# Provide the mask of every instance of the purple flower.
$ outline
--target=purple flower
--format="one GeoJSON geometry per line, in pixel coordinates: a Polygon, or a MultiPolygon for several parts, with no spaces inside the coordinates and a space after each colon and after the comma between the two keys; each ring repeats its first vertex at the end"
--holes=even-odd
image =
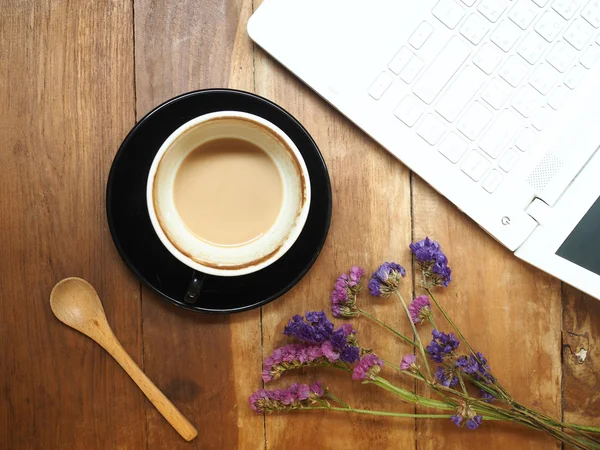
{"type": "Polygon", "coordinates": [[[368,353],[363,357],[355,367],[353,371],[352,378],[354,380],[359,380],[374,379],[377,375],[384,364],[382,360],[373,353],[368,353]]]}
{"type": "Polygon", "coordinates": [[[452,280],[451,270],[448,264],[448,259],[441,249],[439,242],[433,241],[426,237],[426,239],[410,244],[410,248],[418,262],[426,277],[429,278],[430,285],[447,287],[452,280]]]}
{"type": "Polygon", "coordinates": [[[327,365],[333,363],[339,359],[339,354],[333,351],[332,344],[328,341],[321,344],[292,344],[281,347],[275,350],[272,355],[266,358],[263,363],[263,367],[262,378],[264,382],[269,382],[282,376],[285,372],[305,367],[311,367],[327,365]]]}
{"type": "Polygon", "coordinates": [[[463,355],[458,358],[456,362],[456,367],[460,369],[464,373],[471,375],[480,380],[487,382],[492,382],[493,378],[489,371],[491,370],[487,364],[487,360],[481,352],[477,352],[476,355],[468,355],[470,356],[463,355]]]}
{"type": "Polygon", "coordinates": [[[415,324],[425,320],[430,317],[432,313],[430,301],[428,297],[424,295],[417,297],[412,301],[408,307],[409,312],[412,320],[415,324]]]}
{"type": "Polygon", "coordinates": [[[332,333],[330,340],[334,351],[338,353],[341,360],[351,364],[358,360],[360,351],[356,342],[356,330],[349,324],[345,324],[332,333]]]}
{"type": "Polygon", "coordinates": [[[373,273],[368,285],[371,295],[379,297],[386,297],[392,294],[396,290],[398,289],[401,278],[406,275],[406,270],[398,264],[393,262],[385,262],[373,273]]]}
{"type": "Polygon", "coordinates": [[[459,381],[454,372],[454,369],[450,368],[445,368],[440,366],[437,371],[435,375],[437,380],[443,385],[447,387],[455,386],[459,381]]]}
{"type": "Polygon", "coordinates": [[[467,420],[467,421],[466,425],[468,429],[474,430],[478,428],[481,424],[482,420],[482,416],[481,415],[477,415],[472,418],[467,420]]]}
{"type": "Polygon", "coordinates": [[[340,354],[337,352],[335,350],[332,343],[330,341],[326,341],[321,344],[321,349],[323,353],[324,356],[331,362],[335,362],[340,359],[340,354]]]}
{"type": "Polygon", "coordinates": [[[289,322],[284,331],[285,335],[294,337],[299,340],[307,343],[316,344],[322,343],[330,337],[334,327],[332,323],[327,318],[324,312],[307,312],[305,316],[295,315],[289,322]]]}
{"type": "Polygon", "coordinates": [[[305,384],[293,384],[287,388],[283,389],[269,390],[261,389],[255,392],[250,396],[249,401],[251,409],[257,412],[270,412],[291,410],[309,406],[325,395],[325,391],[319,382],[317,382],[309,386],[305,384]]]}
{"type": "Polygon", "coordinates": [[[452,356],[454,351],[457,349],[460,343],[453,333],[447,334],[434,329],[432,332],[433,339],[430,344],[426,348],[427,352],[432,360],[441,364],[446,359],[452,356]]]}
{"type": "Polygon", "coordinates": [[[340,355],[340,359],[345,362],[352,364],[356,362],[360,357],[360,348],[355,346],[346,346],[342,351],[340,355]]]}
{"type": "Polygon", "coordinates": [[[482,420],[482,416],[477,414],[471,406],[463,401],[462,400],[460,404],[457,408],[457,413],[450,418],[450,419],[458,428],[465,424],[463,421],[467,418],[466,423],[467,428],[474,430],[478,428],[481,424],[482,420]]]}
{"type": "Polygon", "coordinates": [[[490,403],[494,401],[496,398],[494,395],[482,389],[480,389],[481,393],[481,399],[486,402],[490,403]]]}
{"type": "Polygon", "coordinates": [[[409,370],[415,363],[416,359],[416,355],[412,354],[407,354],[402,358],[400,366],[401,370],[409,370]]]}
{"type": "Polygon", "coordinates": [[[349,274],[342,274],[337,278],[334,289],[331,294],[332,310],[334,317],[351,317],[360,314],[356,305],[356,297],[360,290],[362,285],[362,281],[365,271],[363,268],[354,265],[350,270],[349,274]]]}
{"type": "Polygon", "coordinates": [[[450,420],[458,427],[460,427],[463,419],[463,417],[457,414],[452,416],[451,415],[450,420]]]}

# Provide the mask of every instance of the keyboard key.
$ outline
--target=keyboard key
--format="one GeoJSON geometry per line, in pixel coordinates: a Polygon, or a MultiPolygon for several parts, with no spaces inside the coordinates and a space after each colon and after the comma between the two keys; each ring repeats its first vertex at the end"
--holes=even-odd
{"type": "Polygon", "coordinates": [[[431,145],[435,145],[439,140],[445,132],[446,128],[442,122],[432,114],[428,114],[417,128],[417,134],[423,138],[427,142],[431,145]]]}
{"type": "Polygon", "coordinates": [[[473,6],[476,0],[461,0],[464,5],[465,3],[465,5],[470,7],[473,6]]]}
{"type": "Polygon", "coordinates": [[[504,110],[495,120],[489,128],[485,132],[479,142],[479,147],[492,158],[495,159],[499,156],[509,143],[510,143],[521,126],[521,120],[514,113],[509,110],[504,110]]]}
{"type": "Polygon", "coordinates": [[[539,131],[543,131],[546,127],[551,117],[551,112],[552,110],[548,107],[541,107],[533,116],[531,122],[534,128],[539,131]]]}
{"type": "Polygon", "coordinates": [[[533,0],[533,2],[541,8],[542,8],[547,4],[548,0],[533,0]]]}
{"type": "Polygon", "coordinates": [[[394,74],[399,75],[404,68],[414,55],[411,50],[406,47],[402,47],[398,53],[393,58],[388,65],[388,67],[394,74]]]}
{"type": "Polygon", "coordinates": [[[510,56],[509,58],[500,69],[498,73],[505,80],[513,87],[517,87],[521,82],[527,73],[528,69],[527,65],[517,56],[510,56]]]}
{"type": "Polygon", "coordinates": [[[499,161],[498,166],[504,171],[508,173],[516,164],[519,158],[519,154],[513,149],[509,148],[501,158],[499,161]]]}
{"type": "Polygon", "coordinates": [[[473,150],[467,157],[461,166],[461,170],[473,180],[478,182],[483,176],[487,170],[490,164],[480,153],[475,150],[473,150]]]}
{"type": "Polygon", "coordinates": [[[482,94],[483,100],[496,110],[499,110],[500,108],[506,101],[512,92],[512,88],[504,81],[498,78],[493,78],[484,90],[482,94]]]}
{"type": "Polygon", "coordinates": [[[513,108],[526,118],[529,118],[533,112],[537,107],[540,101],[540,94],[536,90],[529,86],[522,86],[518,92],[512,100],[511,104],[513,108]]]}
{"type": "Polygon", "coordinates": [[[504,55],[500,49],[494,45],[488,42],[485,42],[476,54],[473,59],[473,63],[487,74],[489,75],[493,73],[493,72],[503,59],[504,55]]]}
{"type": "Polygon", "coordinates": [[[440,144],[438,147],[439,152],[444,156],[450,161],[455,164],[460,160],[468,148],[468,143],[457,135],[456,133],[450,132],[440,144]]]}
{"type": "Polygon", "coordinates": [[[523,30],[527,29],[531,24],[539,12],[540,11],[536,4],[535,4],[530,0],[519,0],[511,10],[508,15],[511,20],[523,30]]]}
{"type": "Polygon", "coordinates": [[[406,96],[396,108],[394,111],[394,115],[409,127],[413,127],[418,120],[424,112],[424,107],[420,101],[411,96],[406,96]]]}
{"type": "Polygon", "coordinates": [[[413,56],[406,65],[400,74],[400,78],[407,84],[412,82],[423,68],[425,64],[419,57],[413,56]]]}
{"type": "Polygon", "coordinates": [[[484,73],[477,68],[472,66],[467,66],[458,76],[455,80],[442,96],[436,106],[435,109],[440,115],[450,122],[454,122],[458,116],[467,105],[482,85],[486,77],[484,73]]]}
{"type": "Polygon", "coordinates": [[[413,88],[413,92],[427,104],[431,104],[444,87],[458,70],[470,54],[470,47],[464,43],[457,37],[452,38],[419,80],[413,88]]]}
{"type": "Polygon", "coordinates": [[[510,21],[503,21],[494,31],[489,39],[505,52],[508,52],[514,45],[521,36],[522,30],[510,21]]]}
{"type": "Polygon", "coordinates": [[[421,48],[434,31],[433,27],[428,23],[424,21],[418,27],[409,39],[409,44],[417,50],[421,48]]]}
{"type": "Polygon", "coordinates": [[[556,84],[559,73],[553,68],[547,64],[540,64],[536,68],[532,74],[529,79],[529,83],[539,92],[544,95],[547,95],[555,84],[556,84]]]}
{"type": "Polygon", "coordinates": [[[370,96],[376,100],[379,100],[392,83],[393,79],[391,75],[386,72],[382,72],[371,86],[368,92],[370,96]]]}
{"type": "Polygon", "coordinates": [[[565,86],[561,85],[554,89],[554,91],[549,95],[548,102],[549,106],[555,110],[558,110],[564,103],[566,99],[568,94],[568,90],[565,86]]]}
{"type": "Polygon", "coordinates": [[[548,45],[547,42],[536,33],[530,33],[525,37],[517,47],[517,53],[523,57],[526,61],[532,65],[536,63],[547,48],[548,45]]]}
{"type": "Polygon", "coordinates": [[[477,138],[493,117],[493,114],[479,102],[476,101],[470,105],[466,112],[458,122],[457,129],[469,139],[473,141],[477,138]]]}
{"type": "Polygon", "coordinates": [[[562,41],[558,41],[554,46],[548,54],[546,59],[549,63],[560,72],[563,74],[575,58],[575,52],[572,47],[568,45],[562,41]]]}
{"type": "Polygon", "coordinates": [[[440,0],[437,4],[433,9],[432,14],[445,25],[450,29],[454,29],[458,24],[461,20],[465,14],[465,10],[460,6],[453,0],[440,0]]]}
{"type": "Polygon", "coordinates": [[[578,4],[570,0],[555,0],[552,5],[553,9],[566,20],[570,20],[573,16],[578,8],[578,4]]]}
{"type": "Polygon", "coordinates": [[[496,170],[492,170],[486,177],[482,183],[482,187],[490,194],[494,192],[497,188],[501,182],[503,178],[502,174],[496,170]]]}
{"type": "Polygon", "coordinates": [[[489,30],[489,26],[488,23],[475,14],[471,14],[462,26],[460,32],[465,38],[475,45],[478,45],[489,30]]]}
{"type": "Polygon", "coordinates": [[[582,50],[587,42],[591,39],[594,31],[592,27],[588,23],[581,19],[576,19],[570,26],[565,33],[564,38],[569,43],[578,50],[582,50]]]}
{"type": "Polygon", "coordinates": [[[567,74],[564,81],[565,85],[572,90],[576,88],[585,75],[585,69],[578,65],[572,67],[567,74]]]}
{"type": "Polygon", "coordinates": [[[494,23],[499,19],[507,7],[509,3],[505,0],[482,0],[479,4],[477,9],[481,14],[489,20],[494,23]]]}
{"type": "Polygon", "coordinates": [[[583,18],[587,21],[595,28],[600,28],[600,0],[591,0],[584,8],[581,14],[583,18]]]}
{"type": "Polygon", "coordinates": [[[516,140],[515,145],[520,151],[525,152],[529,151],[533,146],[536,140],[537,140],[537,136],[534,131],[529,128],[525,128],[516,140]]]}
{"type": "Polygon", "coordinates": [[[593,67],[600,57],[600,47],[593,45],[588,48],[582,56],[580,62],[585,68],[590,69],[593,67]]]}
{"type": "Polygon", "coordinates": [[[564,19],[555,12],[553,11],[546,11],[541,18],[537,23],[534,28],[536,32],[549,42],[553,42],[560,32],[566,23],[564,19]]]}

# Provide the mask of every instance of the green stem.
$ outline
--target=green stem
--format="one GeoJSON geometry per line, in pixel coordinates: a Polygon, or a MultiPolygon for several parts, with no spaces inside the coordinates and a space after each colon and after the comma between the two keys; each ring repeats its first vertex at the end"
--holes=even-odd
{"type": "Polygon", "coordinates": [[[400,300],[407,316],[408,320],[411,325],[416,340],[417,346],[421,354],[423,360],[423,364],[425,365],[427,372],[428,378],[430,379],[432,378],[431,371],[427,357],[418,332],[413,321],[409,311],[406,303],[400,292],[396,288],[395,292],[397,296],[400,300]]]}
{"type": "Polygon", "coordinates": [[[437,330],[438,328],[436,324],[434,319],[433,314],[430,314],[429,316],[429,320],[433,327],[433,328],[437,330]]]}
{"type": "Polygon", "coordinates": [[[468,396],[469,395],[466,388],[464,381],[460,372],[458,370],[456,373],[460,384],[464,394],[468,396]]]}
{"type": "Polygon", "coordinates": [[[407,402],[431,408],[436,408],[446,410],[454,410],[455,406],[436,400],[422,397],[412,392],[396,386],[385,379],[378,376],[373,380],[367,380],[368,383],[374,384],[406,400],[407,402]]]}
{"type": "MultiPolygon", "coordinates": [[[[301,408],[301,410],[328,410],[346,412],[351,412],[355,413],[373,415],[380,416],[384,416],[406,418],[418,418],[441,419],[448,419],[453,416],[446,414],[447,415],[439,414],[427,414],[405,413],[400,413],[383,411],[371,410],[367,410],[351,408],[327,407],[312,407],[310,406],[308,407],[301,408]]],[[[495,420],[490,418],[486,418],[486,420],[495,420]]]]}
{"type": "Polygon", "coordinates": [[[413,341],[392,328],[383,322],[375,318],[375,317],[361,309],[358,309],[361,314],[368,318],[387,329],[387,330],[391,332],[396,336],[400,338],[409,344],[417,348],[417,344],[413,341]]]}
{"type": "Polygon", "coordinates": [[[347,408],[350,408],[350,406],[346,403],[340,399],[330,392],[327,392],[326,396],[338,403],[347,408]]]}

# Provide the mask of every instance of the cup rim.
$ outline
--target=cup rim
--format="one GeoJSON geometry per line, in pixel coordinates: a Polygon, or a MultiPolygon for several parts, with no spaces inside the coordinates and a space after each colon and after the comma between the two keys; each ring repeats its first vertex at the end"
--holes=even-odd
{"type": "Polygon", "coordinates": [[[174,257],[187,266],[202,273],[218,276],[231,277],[250,274],[266,268],[281,258],[292,246],[297,240],[305,226],[311,202],[311,192],[310,179],[305,161],[296,145],[283,130],[269,121],[257,115],[240,111],[227,110],[208,113],[196,117],[186,122],[172,132],[160,147],[153,160],[148,175],[146,190],[146,203],[151,222],[155,232],[164,246],[174,257]],[[303,182],[302,190],[303,198],[302,206],[297,216],[295,224],[290,231],[284,241],[272,252],[240,266],[232,268],[219,268],[200,263],[184,253],[173,244],[162,227],[154,203],[154,188],[156,175],[162,159],[174,142],[187,131],[210,120],[225,118],[241,118],[264,127],[281,139],[290,151],[295,161],[300,169],[299,174],[303,182]]]}

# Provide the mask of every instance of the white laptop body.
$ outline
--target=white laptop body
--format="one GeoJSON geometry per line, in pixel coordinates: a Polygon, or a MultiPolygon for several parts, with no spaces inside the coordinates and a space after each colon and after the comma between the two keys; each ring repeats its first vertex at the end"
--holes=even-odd
{"type": "Polygon", "coordinates": [[[252,39],[402,162],[409,167],[519,257],[595,297],[600,298],[600,88],[600,0],[265,0],[249,21],[248,32],[252,39]]]}

